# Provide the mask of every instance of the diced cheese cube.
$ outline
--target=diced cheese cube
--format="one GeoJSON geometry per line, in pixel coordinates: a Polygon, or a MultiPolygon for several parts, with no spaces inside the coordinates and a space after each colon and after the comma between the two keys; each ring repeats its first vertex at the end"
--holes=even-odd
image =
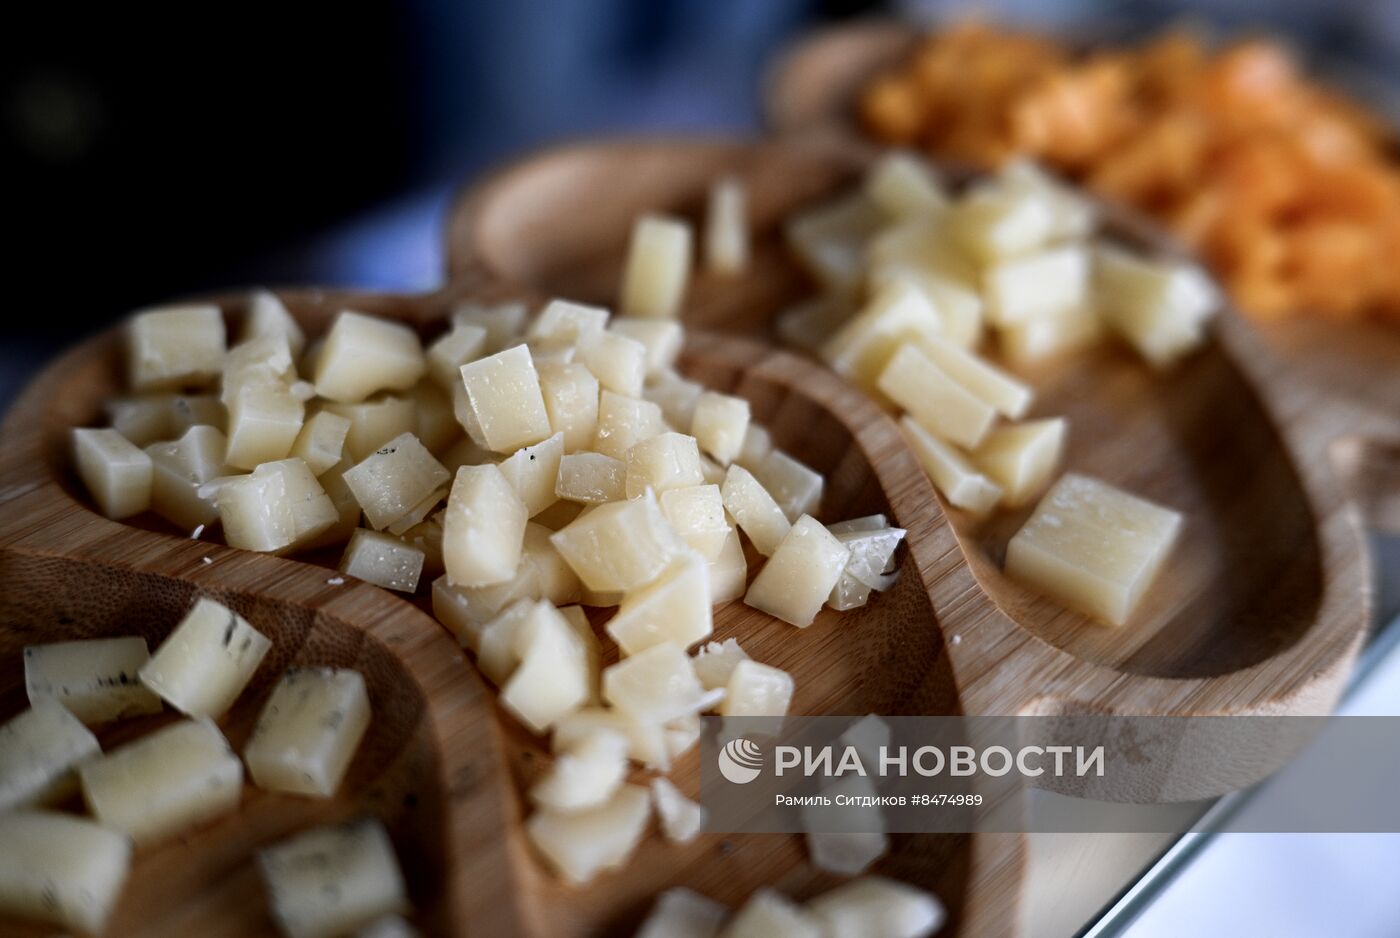
{"type": "Polygon", "coordinates": [[[82,481],[103,514],[110,518],[120,519],[146,511],[150,507],[153,481],[153,463],[146,453],[112,429],[74,429],[72,433],[75,463],[82,481]]]}
{"type": "Polygon", "coordinates": [[[640,397],[647,371],[647,348],[638,341],[616,332],[598,332],[582,336],[577,346],[577,358],[598,380],[601,388],[630,397],[640,397]]]}
{"type": "Polygon", "coordinates": [[[169,424],[166,438],[176,438],[195,426],[204,425],[223,430],[227,425],[227,412],[225,406],[217,396],[209,394],[201,395],[173,395],[168,398],[169,424]]]}
{"type": "Polygon", "coordinates": [[[627,761],[629,741],[622,733],[604,729],[597,729],[572,742],[570,746],[557,755],[548,773],[530,789],[530,799],[543,808],[564,813],[573,813],[599,807],[609,800],[626,777],[629,767],[627,761]]]}
{"type": "Polygon", "coordinates": [[[731,670],[720,712],[724,716],[744,717],[757,716],[780,717],[785,716],[789,708],[794,690],[794,681],[788,673],[772,666],[746,659],[735,663],[731,670]]]}
{"type": "Polygon", "coordinates": [[[445,390],[450,391],[459,383],[461,366],[478,358],[485,354],[488,338],[487,330],[481,326],[467,323],[461,323],[456,325],[429,346],[426,353],[429,375],[445,390]]]}
{"type": "Polygon", "coordinates": [[[530,517],[534,517],[554,503],[558,498],[555,491],[565,447],[563,432],[556,432],[553,436],[535,445],[522,448],[497,465],[525,504],[530,517]]]}
{"type": "Polygon", "coordinates": [[[1026,503],[1047,484],[1061,462],[1067,433],[1067,422],[1063,417],[1023,422],[994,429],[972,455],[973,462],[1003,489],[1002,504],[1007,507],[1018,507],[1026,503]]]}
{"type": "Polygon", "coordinates": [[[220,373],[226,352],[226,332],[222,314],[218,306],[203,304],[147,310],[134,315],[127,325],[128,382],[135,391],[145,391],[207,385],[220,373]]]}
{"type": "Polygon", "coordinates": [[[277,384],[259,384],[244,387],[228,405],[229,428],[225,461],[230,466],[242,469],[253,469],[265,462],[282,459],[288,456],[302,428],[305,416],[305,405],[286,386],[277,384]]]}
{"type": "Polygon", "coordinates": [[[911,152],[896,151],[887,154],[869,171],[864,182],[864,191],[868,198],[888,216],[895,219],[935,215],[948,206],[948,198],[932,168],[925,159],[911,152]]]}
{"type": "Polygon", "coordinates": [[[401,915],[391,914],[376,919],[369,924],[354,932],[353,938],[420,938],[419,934],[401,915]]]}
{"type": "Polygon", "coordinates": [[[514,574],[520,558],[529,511],[501,470],[494,465],[462,466],[457,472],[444,517],[443,553],[449,581],[455,585],[466,587],[481,587],[508,581],[514,574]]]}
{"type": "Polygon", "coordinates": [[[978,288],[979,264],[961,242],[949,219],[957,216],[945,212],[913,217],[886,226],[870,242],[865,253],[869,286],[874,286],[879,271],[900,268],[913,270],[936,280],[970,289],[978,288]]]}
{"type": "Polygon", "coordinates": [[[746,267],[750,253],[745,191],[741,182],[735,177],[721,177],[711,185],[708,195],[704,236],[705,259],[708,269],[723,275],[737,274],[746,267]]]}
{"type": "Polygon", "coordinates": [[[532,343],[542,347],[557,346],[574,346],[585,337],[599,334],[607,327],[609,316],[608,309],[558,299],[554,299],[547,304],[526,330],[526,338],[532,343]]]}
{"type": "Polygon", "coordinates": [[[849,550],[810,515],[803,515],[791,528],[753,582],[744,598],[747,604],[800,627],[810,625],[844,570],[849,558],[849,550]]]}
{"type": "Polygon", "coordinates": [[[652,779],[651,791],[664,836],[670,843],[683,844],[691,842],[699,834],[705,819],[705,811],[700,805],[685,797],[674,784],[663,776],[652,779]]]}
{"type": "Polygon", "coordinates": [[[794,521],[804,514],[812,514],[818,511],[824,487],[824,480],[822,475],[786,453],[774,448],[750,469],[752,474],[770,494],[789,520],[794,521]]]}
{"type": "Polygon", "coordinates": [[[682,544],[663,516],[654,495],[649,492],[641,498],[599,505],[551,536],[552,543],[579,576],[585,586],[594,591],[628,591],[649,583],[658,577],[682,548],[682,544]]]}
{"type": "Polygon", "coordinates": [[[88,725],[96,725],[127,717],[159,712],[162,707],[160,699],[140,682],[138,673],[150,657],[145,639],[137,636],[28,645],[24,650],[25,683],[28,698],[32,705],[43,699],[53,699],[88,725]]]}
{"type": "Polygon", "coordinates": [[[538,610],[538,600],[528,598],[514,602],[481,627],[474,649],[476,655],[478,668],[489,681],[498,686],[505,683],[520,663],[521,647],[520,636],[522,628],[538,610]]]}
{"type": "Polygon", "coordinates": [[[1004,187],[1012,191],[1026,191],[1038,195],[1046,201],[1051,213],[1051,221],[1049,237],[1051,241],[1081,239],[1091,235],[1098,222],[1098,211],[1090,199],[1050,175],[1028,158],[1015,158],[1004,164],[999,171],[999,178],[1004,187]]]}
{"type": "Polygon", "coordinates": [[[1182,515],[1088,477],[1071,473],[1063,476],[1042,499],[1026,523],[1007,544],[1006,571],[1012,577],[1077,610],[1114,625],[1123,625],[1158,575],[1184,524],[1182,515]]]}
{"type": "Polygon", "coordinates": [[[989,319],[999,326],[1015,325],[1034,318],[1057,315],[1083,306],[1089,298],[1090,270],[1088,254],[1082,246],[1073,245],[1049,249],[1038,253],[999,262],[984,271],[984,291],[989,319]]]}
{"type": "MultiPolygon", "coordinates": [[[[281,490],[293,525],[293,547],[299,548],[314,541],[339,521],[339,511],[323,487],[301,459],[294,457],[260,465],[251,476],[255,479],[280,476],[282,480],[281,490]]],[[[276,511],[275,506],[268,506],[268,511],[276,511]]]]}
{"type": "Polygon", "coordinates": [[[803,266],[829,291],[848,294],[860,287],[862,257],[867,241],[886,221],[883,212],[862,192],[804,212],[788,221],[784,232],[789,246],[803,266]]]}
{"type": "Polygon", "coordinates": [[[711,600],[716,605],[741,598],[747,586],[747,562],[738,531],[731,529],[716,559],[709,564],[711,585],[711,600]]]}
{"type": "Polygon", "coordinates": [[[225,540],[229,546],[261,552],[275,552],[289,547],[296,541],[296,522],[288,496],[286,480],[282,473],[270,472],[213,479],[196,491],[202,497],[212,497],[218,509],[225,540]]]}
{"type": "Polygon", "coordinates": [[[561,458],[555,485],[555,494],[560,498],[583,503],[597,503],[622,500],[626,498],[626,463],[600,453],[583,452],[568,454],[561,458]]]}
{"type": "Polygon", "coordinates": [[[328,401],[319,403],[322,410],[348,418],[351,423],[344,442],[344,455],[354,462],[359,462],[390,440],[406,432],[415,432],[417,428],[417,410],[413,398],[397,395],[380,395],[361,402],[347,404],[328,401]]]}
{"type": "MultiPolygon", "coordinates": [[[[72,792],[76,781],[74,770],[81,764],[102,756],[98,741],[82,723],[56,700],[48,697],[33,699],[31,708],[0,726],[0,818],[8,811],[55,801],[72,792]]],[[[6,851],[0,851],[0,863],[6,851]]]]}
{"type": "Polygon", "coordinates": [[[911,343],[900,347],[879,378],[879,389],[901,407],[916,421],[938,437],[960,446],[975,447],[984,439],[996,417],[996,411],[990,404],[975,395],[936,364],[915,345],[911,343]]]}
{"type": "Polygon", "coordinates": [[[543,733],[565,715],[581,707],[587,702],[594,684],[594,675],[590,672],[588,648],[579,633],[552,604],[542,600],[532,606],[515,636],[515,648],[520,662],[501,689],[500,702],[526,726],[536,733],[543,733]]]}
{"type": "Polygon", "coordinates": [[[1004,327],[999,330],[998,341],[1002,354],[1013,364],[1027,366],[1062,357],[1090,348],[1102,339],[1104,331],[1100,316],[1088,306],[1082,306],[1053,315],[1036,317],[1017,324],[1004,327]]]}
{"type": "Polygon", "coordinates": [[[642,397],[658,406],[666,423],[673,429],[684,430],[690,428],[697,402],[704,388],[698,383],[682,377],[674,372],[667,370],[650,378],[643,390],[642,397]]]}
{"type": "Polygon", "coordinates": [[[569,363],[539,367],[539,382],[550,426],[553,430],[564,434],[565,451],[571,453],[584,449],[591,445],[597,428],[599,408],[599,384],[597,378],[581,363],[569,363]]]}
{"type": "Polygon", "coordinates": [[[938,334],[942,328],[938,315],[928,297],[914,285],[905,280],[896,280],[873,296],[867,305],[822,347],[821,356],[833,370],[866,388],[873,388],[895,352],[910,336],[923,333],[938,334]]]}
{"type": "Polygon", "coordinates": [[[1203,342],[1203,325],[1220,304],[1219,294],[1208,278],[1199,268],[1183,262],[1151,260],[1104,244],[1097,249],[1095,259],[1095,288],[1098,304],[1109,324],[1139,351],[1149,363],[1158,368],[1166,367],[1203,342]]]}
{"type": "Polygon", "coordinates": [[[390,838],[379,820],[369,818],[343,825],[320,827],[302,833],[258,853],[259,870],[267,893],[272,917],[286,938],[331,938],[349,933],[385,915],[406,913],[410,910],[403,878],[390,838]]]}
{"type": "Polygon", "coordinates": [[[480,426],[484,444],[495,452],[512,453],[521,447],[540,442],[552,434],[540,387],[539,379],[528,346],[516,346],[509,349],[464,365],[460,370],[473,413],[480,426]]]}
{"type": "Polygon", "coordinates": [[[209,719],[183,720],[120,747],[100,759],[80,766],[79,773],[86,804],[100,823],[127,833],[139,844],[155,842],[237,809],[243,776],[242,765],[215,724],[209,719]]]}
{"type": "Polygon", "coordinates": [[[585,707],[563,717],[555,725],[552,732],[552,746],[557,751],[564,751],[572,748],[597,731],[619,732],[629,740],[628,757],[651,769],[665,771],[670,769],[670,758],[665,743],[663,726],[622,710],[585,707]]]}
{"type": "Polygon", "coordinates": [[[463,429],[457,421],[450,395],[434,382],[426,380],[416,385],[409,393],[416,410],[415,434],[429,451],[436,455],[444,451],[461,437],[463,429]]]}
{"type": "Polygon", "coordinates": [[[538,811],[526,820],[526,832],[533,844],[569,883],[578,886],[591,881],[597,874],[622,867],[644,835],[650,812],[650,801],[647,789],[624,783],[607,803],[587,811],[568,813],[546,810],[538,811]]]}
{"type": "Polygon", "coordinates": [[[750,420],[750,406],[748,401],[736,396],[707,391],[699,395],[689,430],[704,451],[722,465],[727,465],[735,459],[742,448],[750,420]]]}
{"type": "Polygon", "coordinates": [[[319,411],[307,418],[292,447],[291,455],[303,459],[314,474],[319,476],[340,462],[344,454],[346,439],[351,427],[351,421],[347,418],[329,411],[319,411]]]}
{"type": "Polygon", "coordinates": [[[747,468],[760,463],[773,449],[772,437],[767,430],[758,424],[751,422],[745,432],[744,440],[739,452],[734,461],[747,468]]]}
{"type": "Polygon", "coordinates": [[[965,249],[985,264],[1028,253],[1044,245],[1049,239],[1053,230],[1055,219],[1051,204],[1043,193],[1005,187],[982,187],[965,194],[953,208],[947,223],[965,249]]]}
{"type": "MultiPolygon", "coordinates": [[[[880,830],[856,831],[814,831],[806,833],[805,838],[809,858],[813,866],[822,871],[842,876],[854,876],[862,874],[877,860],[889,852],[889,838],[880,830]]],[[[875,791],[866,783],[871,795],[875,791]]],[[[830,789],[824,789],[823,793],[830,795],[830,789]]],[[[878,810],[872,812],[878,817],[878,810]]]]}
{"type": "Polygon", "coordinates": [[[227,711],[251,679],[272,643],[235,612],[209,598],[200,598],[139,672],[140,680],[176,709],[191,716],[218,717],[227,711]]]}
{"type": "Polygon", "coordinates": [[[825,938],[824,925],[815,916],[773,889],[764,887],[754,892],[725,929],[722,938],[825,938]]]}
{"type": "Polygon", "coordinates": [[[145,447],[154,442],[171,438],[171,402],[174,396],[167,394],[151,394],[109,399],[104,404],[104,410],[113,429],[138,447],[145,447]]]}
{"type": "Polygon", "coordinates": [[[684,330],[679,321],[621,317],[611,322],[610,331],[640,343],[646,349],[645,364],[646,375],[650,377],[662,374],[673,368],[679,356],[684,339],[684,330]]]}
{"type": "Polygon", "coordinates": [[[660,494],[660,505],[664,516],[679,537],[708,563],[717,560],[732,529],[727,521],[720,487],[714,483],[670,489],[660,494]]]}
{"type": "Polygon", "coordinates": [[[712,704],[716,692],[707,692],[696,677],[690,660],[679,645],[672,643],[655,644],[611,666],[603,671],[603,697],[610,704],[635,716],[660,724],[691,715],[712,704]]]}
{"type": "Polygon", "coordinates": [[[634,224],[623,274],[620,296],[620,309],[624,316],[670,319],[678,316],[691,269],[692,237],[690,226],[680,219],[659,215],[642,215],[634,224]]]}
{"type": "Polygon", "coordinates": [[[489,354],[498,352],[514,344],[523,333],[528,311],[523,303],[510,302],[485,306],[473,303],[459,304],[451,313],[451,321],[454,327],[463,323],[485,328],[487,335],[485,352],[489,354]]]}
{"type": "Polygon", "coordinates": [[[286,336],[268,335],[247,340],[230,350],[225,361],[222,374],[220,401],[226,405],[247,389],[267,385],[290,387],[296,377],[293,355],[286,336]]]}
{"type": "Polygon", "coordinates": [[[728,915],[728,909],[722,905],[683,887],[673,887],[662,893],[657,899],[648,917],[634,938],[716,938],[725,919],[728,915]]]}
{"type": "Polygon", "coordinates": [[[687,647],[709,636],[713,629],[708,568],[705,559],[692,552],[686,552],[654,582],[625,594],[616,615],[606,625],[607,632],[618,644],[624,655],[634,655],[655,645],[667,642],[687,647]]]}
{"type": "Polygon", "coordinates": [[[363,677],[353,670],[316,667],[289,669],[277,684],[262,711],[244,751],[244,759],[255,784],[268,790],[323,797],[334,796],[370,722],[370,704],[363,677]]]}
{"type": "Polygon", "coordinates": [[[340,572],[387,589],[409,593],[416,591],[425,561],[424,551],[406,543],[399,538],[386,533],[361,529],[354,530],[339,563],[340,572]]]}
{"type": "Polygon", "coordinates": [[[992,510],[1002,498],[1002,488],[975,467],[966,456],[951,445],[935,437],[908,415],[900,419],[899,423],[916,456],[935,487],[953,505],[977,515],[984,515],[992,510]]]}
{"type": "Polygon", "coordinates": [[[744,651],[736,639],[730,638],[722,642],[710,642],[698,649],[692,659],[694,669],[703,686],[708,690],[719,688],[725,688],[728,684],[734,668],[741,661],[750,660],[750,656],[744,651]]]}
{"type": "Polygon", "coordinates": [[[976,354],[937,336],[915,336],[910,341],[949,377],[1001,414],[1012,419],[1020,419],[1029,408],[1034,399],[1034,392],[1029,386],[976,354]]]}
{"type": "Polygon", "coordinates": [[[731,464],[721,489],[722,501],[725,508],[761,554],[771,556],[788,532],[791,525],[782,508],[762,484],[746,468],[731,464]]]}
{"type": "Polygon", "coordinates": [[[635,444],[626,453],[625,495],[629,498],[636,498],[650,489],[658,494],[670,489],[699,485],[705,483],[696,438],[675,432],[665,432],[635,444]]]}
{"type": "Polygon", "coordinates": [[[207,483],[227,473],[229,468],[224,464],[226,441],[220,430],[210,426],[196,426],[190,428],[178,441],[153,443],[145,449],[153,469],[151,497],[151,508],[176,526],[190,530],[209,523],[219,516],[213,499],[201,497],[198,490],[207,483]]]}
{"type": "Polygon", "coordinates": [[[299,355],[306,346],[306,335],[277,295],[265,289],[254,290],[250,295],[241,335],[244,342],[254,338],[269,336],[284,338],[293,355],[299,355]]]}
{"type": "Polygon", "coordinates": [[[333,401],[352,403],[362,401],[381,390],[406,390],[418,382],[427,371],[427,363],[418,335],[406,325],[350,311],[343,311],[336,318],[317,357],[314,378],[317,395],[333,401]]]}
{"type": "Polygon", "coordinates": [[[809,901],[806,908],[824,924],[824,938],[925,938],[935,933],[946,919],[944,908],[934,895],[911,885],[877,876],[866,876],[837,887],[809,901]]]}
{"type": "Polygon", "coordinates": [[[129,871],[133,845],[125,834],[68,814],[26,811],[0,814],[0,842],[6,846],[0,853],[0,916],[33,919],[87,934],[100,934],[118,898],[129,871]]]}
{"type": "MultiPolygon", "coordinates": [[[[984,304],[979,290],[944,275],[901,264],[887,264],[871,268],[868,287],[873,295],[889,288],[891,284],[902,281],[922,293],[932,305],[938,317],[941,338],[962,348],[971,350],[978,346],[983,336],[984,304]]],[[[926,330],[920,330],[920,335],[931,334],[926,330]]]]}
{"type": "Polygon", "coordinates": [[[451,478],[447,470],[432,455],[419,439],[411,433],[404,432],[344,473],[344,479],[363,509],[367,520],[375,529],[382,530],[405,516],[425,499],[444,489],[451,478]]]}

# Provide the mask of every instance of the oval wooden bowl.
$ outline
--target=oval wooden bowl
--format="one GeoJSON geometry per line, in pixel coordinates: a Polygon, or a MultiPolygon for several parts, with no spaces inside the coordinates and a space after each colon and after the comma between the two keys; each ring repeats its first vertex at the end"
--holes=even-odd
{"type": "MultiPolygon", "coordinates": [[[[172,844],[141,851],[110,934],[265,934],[270,926],[251,857],[257,848],[319,820],[371,811],[387,819],[411,880],[423,927],[433,934],[630,935],[662,888],[684,884],[737,907],[756,888],[768,884],[805,898],[838,882],[810,868],[798,837],[706,835],[682,848],[649,836],[624,872],[602,877],[586,889],[569,889],[548,874],[522,837],[523,792],[547,765],[545,747],[496,706],[462,653],[427,615],[424,594],[410,601],[365,584],[331,585],[334,556],[296,560],[257,555],[186,537],[151,516],[115,523],[94,512],[69,466],[68,429],[100,422],[101,403],[121,387],[120,336],[114,331],[83,344],[49,367],[19,401],[5,423],[0,468],[0,720],[25,707],[19,650],[24,644],[83,636],[138,633],[156,645],[197,592],[230,602],[275,641],[275,653],[223,726],[239,748],[273,681],[288,664],[340,664],[366,670],[377,719],[340,796],[325,804],[246,790],[241,812],[172,844]]],[[[900,583],[864,609],[844,615],[824,612],[802,633],[736,602],[715,611],[716,639],[738,636],[755,656],[792,671],[798,686],[795,713],[960,713],[958,689],[919,567],[949,556],[955,546],[946,527],[930,525],[913,529],[900,583]]],[[[886,493],[903,492],[932,505],[931,490],[888,416],[825,370],[802,358],[735,337],[694,334],[684,351],[683,369],[709,384],[745,395],[783,446],[829,475],[823,516],[844,517],[894,509],[886,493]]],[[[972,882],[1018,884],[1023,857],[1020,837],[898,836],[882,870],[933,890],[948,903],[955,925],[977,935],[1012,931],[1014,904],[968,902],[972,882]]],[[[426,298],[306,291],[281,294],[294,314],[313,335],[342,307],[411,321],[430,331],[456,299],[521,295],[459,267],[450,289],[426,298]]],[[[698,757],[692,752],[671,775],[692,796],[698,789],[698,757]]],[[[150,726],[139,720],[118,725],[102,742],[110,745],[150,726]]],[[[231,314],[241,300],[221,300],[231,314]]]]}
{"type": "MultiPolygon", "coordinates": [[[[1279,361],[1279,379],[1311,385],[1311,394],[1328,400],[1327,413],[1347,419],[1333,428],[1335,465],[1354,503],[1370,528],[1400,535],[1400,328],[1367,321],[1344,322],[1301,316],[1281,321],[1253,324],[1256,336],[1279,361]]],[[[764,85],[762,107],[768,126],[780,134],[802,133],[865,141],[854,109],[860,89],[879,72],[898,66],[913,50],[923,32],[914,24],[900,20],[872,19],[813,32],[780,54],[771,67],[764,85]]]]}

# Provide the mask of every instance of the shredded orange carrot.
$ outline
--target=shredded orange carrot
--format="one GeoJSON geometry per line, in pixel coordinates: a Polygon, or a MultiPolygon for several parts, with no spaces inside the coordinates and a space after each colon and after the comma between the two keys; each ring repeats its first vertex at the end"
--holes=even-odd
{"type": "Polygon", "coordinates": [[[859,101],[862,122],[877,139],[991,167],[1017,155],[1029,155],[1101,194],[1136,206],[1164,220],[1211,265],[1241,306],[1265,319],[1305,312],[1341,319],[1375,316],[1400,324],[1400,173],[1387,127],[1361,107],[1309,80],[1287,48],[1269,40],[1251,39],[1214,51],[1188,32],[1171,32],[1142,47],[1077,53],[1047,38],[970,23],[927,37],[904,65],[873,80],[859,101]]]}

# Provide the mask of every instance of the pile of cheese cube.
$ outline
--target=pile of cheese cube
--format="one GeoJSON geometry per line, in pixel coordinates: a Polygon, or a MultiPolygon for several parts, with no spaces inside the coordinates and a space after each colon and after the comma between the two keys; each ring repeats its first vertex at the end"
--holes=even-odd
{"type": "Polygon", "coordinates": [[[953,505],[976,514],[1022,505],[1047,485],[1061,458],[1067,428],[1062,418],[1023,420],[1034,400],[1032,387],[981,353],[991,332],[1002,358],[1016,368],[1084,350],[1114,332],[1156,367],[1167,367],[1202,343],[1206,323],[1219,304],[1217,292],[1199,268],[1181,261],[1152,259],[1099,238],[1095,205],[1026,162],[1014,162],[954,197],[923,159],[896,151],[874,166],[858,191],[793,219],[786,230],[791,249],[824,289],[822,295],[783,314],[777,328],[787,342],[810,351],[879,400],[903,411],[902,427],[937,488],[953,505]]]}
{"type": "Polygon", "coordinates": [[[939,929],[947,916],[937,897],[914,886],[878,876],[867,876],[851,880],[800,905],[772,888],[759,889],[733,916],[725,906],[686,888],[674,888],[662,893],[635,938],[844,938],[927,938],[939,929]]]}
{"type": "MultiPolygon", "coordinates": [[[[237,810],[245,766],[260,789],[304,797],[329,798],[336,793],[371,720],[364,677],[351,669],[295,668],[286,672],[268,698],[239,761],[218,725],[252,679],[273,643],[234,610],[202,597],[151,656],[144,638],[129,636],[29,646],[24,650],[25,684],[31,708],[0,726],[0,903],[0,914],[33,917],[90,933],[100,931],[126,880],[134,846],[164,841],[237,810]],[[167,704],[186,717],[104,753],[90,728],[161,712],[167,704]],[[92,820],[44,808],[61,802],[79,788],[92,820]]],[[[274,918],[289,938],[343,934],[360,927],[390,928],[407,909],[403,880],[389,838],[378,821],[367,819],[348,826],[312,830],[262,852],[260,862],[274,918]]]]}

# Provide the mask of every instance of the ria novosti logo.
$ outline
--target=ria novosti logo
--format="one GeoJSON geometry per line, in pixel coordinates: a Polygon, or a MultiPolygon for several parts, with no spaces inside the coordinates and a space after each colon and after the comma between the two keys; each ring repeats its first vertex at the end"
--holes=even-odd
{"type": "Polygon", "coordinates": [[[747,784],[757,778],[763,767],[763,756],[761,748],[755,743],[740,736],[728,742],[720,749],[717,760],[720,772],[725,779],[734,784],[747,784]]]}

